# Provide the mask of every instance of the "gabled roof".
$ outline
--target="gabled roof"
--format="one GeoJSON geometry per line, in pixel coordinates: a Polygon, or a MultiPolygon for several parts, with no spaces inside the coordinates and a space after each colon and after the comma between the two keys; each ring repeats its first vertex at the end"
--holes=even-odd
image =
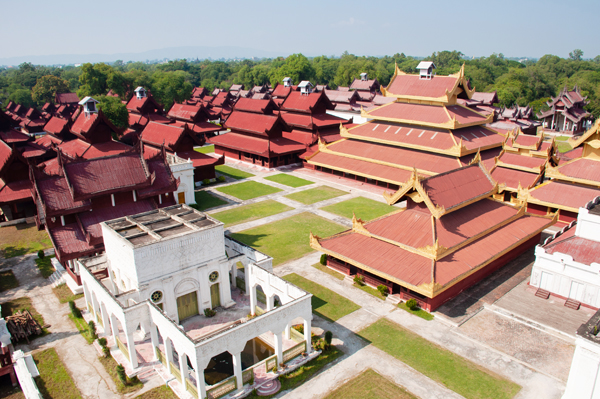
{"type": "Polygon", "coordinates": [[[158,104],[151,94],[148,93],[147,97],[139,99],[134,94],[125,107],[130,111],[134,111],[143,114],[159,112],[162,112],[162,106],[158,104]]]}
{"type": "Polygon", "coordinates": [[[359,95],[357,91],[350,91],[328,90],[324,90],[325,94],[332,103],[351,103],[355,102],[359,99],[359,95]]]}
{"type": "Polygon", "coordinates": [[[233,109],[236,111],[240,111],[256,113],[267,114],[272,114],[277,108],[276,104],[272,100],[268,99],[262,100],[258,100],[246,98],[240,98],[235,105],[233,109]]]}
{"type": "Polygon", "coordinates": [[[39,216],[42,221],[45,217],[51,217],[59,215],[65,215],[90,210],[92,205],[90,199],[74,201],[66,179],[62,176],[50,176],[41,171],[34,171],[32,174],[36,195],[40,197],[40,205],[43,209],[44,214],[39,216]]]}
{"type": "Polygon", "coordinates": [[[275,87],[275,88],[272,93],[272,96],[278,98],[287,98],[287,96],[291,93],[292,89],[291,85],[287,87],[283,85],[279,84],[275,87]]]}
{"type": "Polygon", "coordinates": [[[204,87],[195,87],[192,92],[191,97],[194,98],[202,98],[209,93],[208,92],[204,87]]]}
{"type": "Polygon", "coordinates": [[[569,138],[568,143],[574,149],[587,142],[596,146],[596,147],[600,145],[600,117],[595,122],[590,129],[577,138],[573,137],[569,138]],[[596,143],[592,143],[592,141],[596,141],[596,143]]]}
{"type": "Polygon", "coordinates": [[[234,131],[247,132],[262,135],[270,136],[271,132],[279,129],[284,130],[290,130],[285,128],[286,124],[279,115],[275,116],[237,111],[233,111],[223,126],[234,131]]]}
{"type": "Polygon", "coordinates": [[[136,190],[140,198],[149,198],[161,194],[176,192],[180,182],[179,178],[175,179],[168,163],[164,148],[155,155],[148,159],[147,163],[150,174],[154,177],[152,184],[146,187],[136,190]]]}
{"type": "Polygon", "coordinates": [[[7,183],[0,179],[0,203],[6,204],[13,202],[22,201],[31,198],[31,193],[32,185],[30,180],[21,180],[7,183]]]}
{"type": "Polygon", "coordinates": [[[483,105],[486,105],[491,106],[495,103],[499,103],[496,90],[492,92],[474,92],[472,95],[471,100],[483,105]]]}
{"type": "Polygon", "coordinates": [[[379,90],[380,85],[377,79],[368,80],[354,79],[350,86],[350,89],[362,91],[375,91],[379,90]]]}
{"type": "Polygon", "coordinates": [[[6,143],[8,144],[17,143],[23,143],[31,140],[31,136],[28,135],[18,131],[14,130],[10,129],[12,130],[2,131],[0,133],[0,139],[6,143]]]}
{"type": "Polygon", "coordinates": [[[547,177],[554,178],[558,180],[567,181],[594,186],[600,187],[600,161],[592,158],[577,158],[562,164],[556,167],[548,167],[546,170],[547,177]]]}
{"type": "Polygon", "coordinates": [[[306,148],[305,145],[295,141],[282,137],[277,137],[272,139],[252,136],[242,134],[233,132],[228,133],[211,138],[209,142],[217,145],[236,150],[269,157],[272,155],[280,155],[303,152],[306,148]]]}
{"type": "Polygon", "coordinates": [[[167,125],[153,122],[149,122],[143,130],[140,137],[142,142],[159,147],[164,144],[170,151],[178,151],[178,145],[187,135],[196,145],[200,146],[204,144],[190,128],[186,124],[182,127],[174,125],[167,125]]]}
{"type": "Polygon", "coordinates": [[[57,93],[55,97],[55,102],[59,104],[75,104],[79,103],[79,99],[76,93],[57,93]]]}
{"type": "Polygon", "coordinates": [[[326,110],[333,110],[335,107],[327,97],[324,92],[315,92],[308,94],[304,94],[298,91],[292,91],[284,101],[280,108],[281,110],[290,111],[294,111],[304,113],[309,113],[311,114],[316,111],[324,112],[326,110]]]}
{"type": "Polygon", "coordinates": [[[526,189],[519,190],[518,194],[518,198],[529,203],[565,210],[576,213],[579,213],[579,208],[585,206],[589,201],[593,200],[600,195],[600,189],[591,187],[550,180],[528,190],[526,189]]]}
{"type": "Polygon", "coordinates": [[[105,117],[103,112],[100,109],[97,113],[87,114],[85,112],[81,112],[71,128],[71,132],[80,138],[90,143],[110,141],[112,138],[111,132],[117,135],[119,134],[119,130],[105,117]]]}
{"type": "Polygon", "coordinates": [[[193,105],[174,103],[167,115],[168,117],[180,120],[191,122],[196,122],[205,121],[206,117],[203,112],[203,108],[202,104],[193,105]]]}
{"type": "Polygon", "coordinates": [[[69,120],[54,116],[46,123],[44,127],[44,131],[51,134],[57,135],[57,136],[69,130],[68,127],[69,120]]]}

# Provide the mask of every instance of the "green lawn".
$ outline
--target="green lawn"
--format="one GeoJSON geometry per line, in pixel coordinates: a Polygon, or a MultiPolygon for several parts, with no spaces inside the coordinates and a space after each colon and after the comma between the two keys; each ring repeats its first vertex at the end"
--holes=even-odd
{"type": "MultiPolygon", "coordinates": [[[[43,328],[45,324],[43,317],[33,306],[30,297],[19,297],[1,304],[1,316],[5,318],[21,310],[28,310],[41,327],[42,327],[42,334],[35,336],[30,336],[29,338],[30,342],[34,338],[46,335],[48,333],[46,329],[43,328]]],[[[23,339],[19,342],[24,342],[27,341],[23,339]]]]}
{"type": "Polygon", "coordinates": [[[318,263],[311,265],[315,268],[336,278],[336,279],[343,280],[345,277],[345,275],[332,269],[325,266],[320,263],[318,263]]]}
{"type": "Polygon", "coordinates": [[[377,201],[362,197],[357,197],[321,208],[322,210],[351,219],[353,214],[364,221],[369,221],[399,209],[377,201]]]}
{"type": "Polygon", "coordinates": [[[217,197],[213,195],[207,191],[195,191],[195,198],[196,204],[191,206],[198,210],[203,211],[207,209],[222,205],[229,203],[228,202],[217,197]]]}
{"type": "Polygon", "coordinates": [[[295,273],[282,276],[287,281],[312,294],[312,306],[313,312],[331,321],[335,321],[359,309],[360,306],[340,295],[322,286],[295,273]]]}
{"type": "Polygon", "coordinates": [[[222,187],[216,189],[216,190],[229,195],[233,196],[242,200],[246,200],[255,198],[271,194],[282,191],[280,189],[267,185],[253,181],[244,182],[222,187]]]}
{"type": "Polygon", "coordinates": [[[379,292],[380,291],[367,285],[360,285],[356,283],[353,283],[353,286],[364,291],[365,292],[374,296],[379,299],[384,300],[387,298],[379,292]]]}
{"type": "Polygon", "coordinates": [[[386,319],[381,319],[359,332],[359,335],[380,349],[395,357],[416,370],[468,399],[506,399],[513,398],[519,391],[521,387],[472,362],[434,344],[386,319]]]}
{"type": "Polygon", "coordinates": [[[259,219],[294,209],[274,200],[267,200],[238,207],[213,214],[210,215],[224,223],[226,227],[241,223],[259,219]]]}
{"type": "Polygon", "coordinates": [[[195,151],[206,154],[209,153],[213,153],[214,151],[214,145],[207,145],[209,146],[205,146],[198,148],[194,148],[195,151]]]}
{"type": "Polygon", "coordinates": [[[66,303],[70,301],[74,301],[84,296],[83,293],[79,294],[74,294],[65,283],[53,288],[52,289],[55,295],[59,300],[60,303],[66,303]]]}
{"type": "Polygon", "coordinates": [[[178,399],[178,397],[166,384],[161,386],[157,387],[146,392],[140,395],[136,396],[136,399],[178,399]]]}
{"type": "Polygon", "coordinates": [[[311,213],[306,212],[291,217],[236,233],[231,234],[232,238],[236,239],[274,258],[273,261],[274,266],[278,265],[291,260],[299,258],[313,251],[309,244],[309,235],[311,231],[325,237],[344,231],[345,227],[318,216],[311,213]]]}
{"type": "Polygon", "coordinates": [[[38,231],[36,224],[19,224],[14,226],[0,227],[0,256],[7,258],[23,255],[29,253],[34,253],[42,249],[52,248],[52,244],[45,230],[38,231]]]}
{"type": "Polygon", "coordinates": [[[292,175],[281,173],[273,176],[265,177],[265,179],[281,184],[296,188],[297,187],[313,184],[314,182],[303,179],[292,175]]]}
{"type": "Polygon", "coordinates": [[[89,344],[93,344],[94,340],[91,335],[89,329],[88,324],[83,317],[79,318],[75,317],[72,313],[69,313],[68,316],[70,320],[74,323],[76,327],[79,332],[89,344]]]}
{"type": "Polygon", "coordinates": [[[217,165],[215,168],[216,172],[220,173],[222,175],[230,177],[236,179],[243,179],[251,177],[255,176],[254,175],[250,173],[244,172],[235,168],[225,165],[217,165]]]}
{"type": "Polygon", "coordinates": [[[422,309],[420,309],[412,310],[407,307],[405,302],[403,302],[398,305],[398,307],[412,314],[422,318],[429,321],[434,319],[434,316],[430,313],[422,309]]]}
{"type": "Polygon", "coordinates": [[[330,187],[326,186],[322,186],[302,191],[294,193],[284,196],[295,201],[308,205],[347,194],[347,192],[330,187]]]}
{"type": "Polygon", "coordinates": [[[391,381],[371,369],[367,369],[357,376],[336,389],[323,398],[326,399],[361,399],[365,398],[374,399],[419,399],[411,394],[403,388],[395,384],[391,381]]]}
{"type": "Polygon", "coordinates": [[[135,376],[131,379],[127,378],[128,385],[123,385],[118,376],[116,371],[117,363],[111,355],[107,357],[100,357],[99,359],[102,364],[106,370],[113,380],[116,386],[119,393],[124,394],[130,393],[138,390],[143,387],[143,383],[135,376]]]}
{"type": "Polygon", "coordinates": [[[18,287],[19,283],[12,271],[13,270],[7,269],[9,270],[4,270],[0,271],[0,292],[14,288],[18,287]]]}
{"type": "Polygon", "coordinates": [[[43,258],[37,258],[36,257],[35,262],[43,278],[49,278],[55,271],[54,267],[53,267],[51,262],[51,258],[54,258],[54,255],[50,256],[46,256],[43,258]]]}
{"type": "Polygon", "coordinates": [[[44,398],[57,399],[74,399],[81,398],[80,393],[75,384],[70,374],[56,352],[55,348],[50,348],[33,354],[33,358],[37,366],[40,376],[35,379],[36,384],[41,393],[44,398]]]}

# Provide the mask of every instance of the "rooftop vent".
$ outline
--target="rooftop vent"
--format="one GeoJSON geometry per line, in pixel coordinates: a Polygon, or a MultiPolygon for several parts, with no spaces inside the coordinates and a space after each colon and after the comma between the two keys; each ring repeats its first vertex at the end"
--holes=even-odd
{"type": "Polygon", "coordinates": [[[368,74],[365,72],[360,74],[361,81],[367,81],[368,79],[368,74]]]}
{"type": "Polygon", "coordinates": [[[147,97],[147,93],[145,89],[144,88],[140,86],[135,89],[136,97],[138,99],[142,99],[147,97]]]}
{"type": "Polygon", "coordinates": [[[297,86],[299,87],[302,94],[306,94],[307,95],[311,93],[312,91],[313,86],[311,82],[309,81],[303,81],[297,86]]]}
{"type": "Polygon", "coordinates": [[[420,79],[432,79],[432,78],[435,74],[433,73],[433,69],[437,68],[436,67],[434,63],[430,61],[421,61],[418,65],[416,69],[418,69],[420,73],[420,79]]]}
{"type": "Polygon", "coordinates": [[[88,115],[92,113],[97,113],[97,109],[96,105],[98,101],[89,96],[87,96],[79,102],[79,105],[82,105],[84,109],[84,112],[88,115]]]}
{"type": "Polygon", "coordinates": [[[292,85],[292,81],[290,77],[286,77],[283,79],[283,83],[284,87],[291,87],[292,85]]]}

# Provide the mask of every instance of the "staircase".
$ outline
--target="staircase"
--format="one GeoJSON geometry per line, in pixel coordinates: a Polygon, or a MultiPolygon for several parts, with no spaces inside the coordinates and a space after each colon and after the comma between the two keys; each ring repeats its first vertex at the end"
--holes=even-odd
{"type": "Polygon", "coordinates": [[[144,383],[149,380],[153,377],[158,374],[154,367],[148,368],[137,374],[138,379],[142,382],[144,383]]]}
{"type": "Polygon", "coordinates": [[[578,310],[580,308],[581,304],[581,303],[577,301],[570,298],[565,302],[564,306],[574,310],[578,310]]]}
{"type": "Polygon", "coordinates": [[[546,290],[539,288],[538,289],[535,294],[535,296],[544,299],[548,299],[550,295],[550,292],[546,290]]]}
{"type": "Polygon", "coordinates": [[[269,396],[274,394],[278,392],[281,387],[281,383],[277,379],[273,379],[258,387],[256,390],[258,396],[269,396]]]}
{"type": "Polygon", "coordinates": [[[400,296],[398,295],[394,295],[390,294],[386,297],[385,301],[394,305],[398,305],[401,301],[400,296]]]}
{"type": "Polygon", "coordinates": [[[52,287],[56,287],[60,285],[65,284],[66,282],[64,274],[64,270],[55,270],[55,271],[49,278],[49,280],[52,285],[52,287]]]}

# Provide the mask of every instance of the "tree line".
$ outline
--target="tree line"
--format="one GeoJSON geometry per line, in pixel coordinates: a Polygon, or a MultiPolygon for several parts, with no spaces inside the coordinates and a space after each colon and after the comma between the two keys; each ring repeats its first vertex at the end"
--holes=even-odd
{"type": "MultiPolygon", "coordinates": [[[[111,64],[102,63],[60,67],[35,66],[29,63],[23,63],[17,68],[0,69],[0,100],[5,107],[9,100],[28,106],[40,106],[47,102],[53,102],[55,93],[74,91],[81,98],[88,95],[98,97],[104,96],[111,90],[125,100],[132,95],[136,87],[142,86],[150,90],[154,97],[167,109],[174,103],[188,99],[194,86],[202,86],[210,90],[216,88],[227,89],[233,84],[243,84],[248,89],[257,85],[281,83],[284,77],[291,77],[294,83],[309,79],[314,84],[326,84],[332,89],[348,85],[363,72],[368,73],[370,79],[375,78],[383,85],[387,85],[394,73],[396,64],[403,72],[416,73],[415,67],[422,60],[399,53],[385,57],[356,56],[346,52],[339,57],[318,56],[310,59],[301,54],[262,60],[221,61],[201,60],[179,60],[161,64],[151,64],[117,61],[111,64]]],[[[454,73],[465,63],[465,74],[477,91],[497,91],[500,106],[531,105],[536,112],[545,109],[545,102],[552,96],[558,94],[563,87],[578,85],[583,95],[588,97],[590,104],[586,107],[595,117],[600,116],[600,55],[592,60],[584,60],[582,50],[573,50],[567,59],[548,54],[536,61],[529,60],[522,62],[507,59],[501,54],[493,54],[488,57],[468,59],[459,51],[446,51],[436,52],[424,59],[435,62],[439,76],[454,73]]]]}

